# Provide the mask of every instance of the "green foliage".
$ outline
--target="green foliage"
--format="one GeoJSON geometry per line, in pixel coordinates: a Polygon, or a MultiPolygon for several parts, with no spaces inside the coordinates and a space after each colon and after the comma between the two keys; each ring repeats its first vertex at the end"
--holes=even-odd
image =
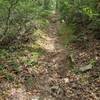
{"type": "Polygon", "coordinates": [[[2,64],[0,64],[0,71],[4,69],[4,65],[2,64]]]}
{"type": "Polygon", "coordinates": [[[1,43],[1,42],[5,42],[5,44],[8,42],[9,44],[9,41],[11,38],[13,34],[13,39],[19,34],[26,33],[31,31],[34,30],[35,22],[34,24],[34,19],[39,19],[47,17],[50,13],[51,9],[50,10],[51,6],[50,4],[53,3],[49,0],[0,0],[0,45],[1,43]],[[7,40],[6,37],[9,37],[9,40],[7,40]],[[7,41],[6,43],[5,40],[7,41]]]}
{"type": "Polygon", "coordinates": [[[6,73],[5,78],[6,80],[10,81],[14,81],[14,76],[13,78],[12,74],[6,73]]]}
{"type": "Polygon", "coordinates": [[[0,58],[3,58],[7,56],[5,55],[9,55],[8,54],[7,50],[3,49],[0,49],[0,58]]]}
{"type": "MultiPolygon", "coordinates": [[[[99,26],[100,22],[100,13],[98,9],[100,8],[100,2],[97,0],[59,0],[58,3],[58,7],[57,5],[58,13],[59,11],[61,17],[60,20],[65,23],[66,23],[67,27],[66,28],[65,32],[62,33],[67,33],[67,35],[70,34],[69,40],[67,37],[66,40],[66,41],[73,42],[71,41],[79,39],[83,38],[83,34],[82,37],[80,37],[83,30],[85,29],[87,31],[91,30],[91,34],[92,33],[98,38],[100,38],[100,32],[99,34],[100,30],[99,26]],[[76,31],[72,32],[73,28],[74,25],[74,30],[76,31]],[[72,31],[67,31],[70,29],[72,31]],[[71,28],[67,28],[68,27],[70,27],[71,25],[71,28]]],[[[65,35],[64,36],[65,38],[65,35]]]]}
{"type": "Polygon", "coordinates": [[[75,25],[72,24],[66,25],[64,22],[61,26],[61,28],[59,34],[62,40],[63,40],[63,43],[66,47],[70,42],[74,42],[75,41],[77,37],[74,33],[76,32],[76,28],[75,25]]]}
{"type": "Polygon", "coordinates": [[[96,60],[95,59],[91,59],[90,62],[90,64],[94,67],[96,64],[96,60]]]}
{"type": "MultiPolygon", "coordinates": [[[[93,24],[96,23],[98,22],[97,21],[93,19],[99,19],[99,8],[100,3],[99,0],[0,0],[0,33],[0,37],[4,37],[2,38],[0,38],[2,40],[7,38],[4,38],[5,37],[10,35],[14,35],[16,34],[28,32],[32,29],[33,31],[33,26],[34,22],[31,22],[35,19],[44,19],[51,14],[52,11],[58,11],[61,16],[61,22],[63,19],[65,23],[69,24],[73,24],[77,26],[76,28],[83,27],[87,27],[87,25],[91,24],[91,21],[93,24]]],[[[96,26],[98,26],[100,25],[96,24],[96,26]]],[[[15,38],[14,36],[13,38],[15,38]]]]}
{"type": "Polygon", "coordinates": [[[16,62],[12,61],[11,62],[10,61],[8,65],[10,66],[10,67],[12,71],[20,72],[19,71],[19,66],[16,62]]]}

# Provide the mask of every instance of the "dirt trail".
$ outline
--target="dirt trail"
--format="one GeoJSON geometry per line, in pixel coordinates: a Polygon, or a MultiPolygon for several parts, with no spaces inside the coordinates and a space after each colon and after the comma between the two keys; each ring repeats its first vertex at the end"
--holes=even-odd
{"type": "Polygon", "coordinates": [[[36,81],[32,84],[36,84],[35,88],[36,86],[37,88],[38,86],[37,91],[42,91],[39,94],[39,96],[37,95],[33,95],[35,94],[31,92],[31,90],[27,92],[26,87],[22,86],[19,86],[21,87],[17,89],[15,88],[11,88],[13,89],[9,90],[9,96],[7,100],[39,100],[39,98],[42,100],[55,100],[55,97],[58,100],[58,97],[60,98],[65,94],[63,94],[64,90],[58,86],[60,81],[69,82],[69,80],[66,75],[68,75],[67,64],[68,64],[67,59],[67,54],[66,50],[62,45],[60,42],[58,35],[57,37],[57,32],[59,28],[59,22],[56,23],[50,23],[50,24],[46,30],[43,31],[42,30],[43,34],[41,34],[39,39],[35,42],[40,45],[40,47],[44,49],[46,52],[46,54],[40,58],[38,62],[40,67],[38,67],[38,71],[36,77],[36,81]],[[54,90],[54,94],[53,92],[54,90]],[[59,96],[57,97],[55,96],[59,96]],[[32,94],[29,94],[30,93],[32,94]]]}
{"type": "Polygon", "coordinates": [[[48,52],[57,52],[62,49],[64,49],[60,43],[59,44],[60,40],[59,42],[59,37],[57,35],[58,28],[59,26],[57,25],[61,23],[50,23],[47,29],[43,31],[45,32],[42,34],[41,33],[41,37],[37,42],[40,46],[48,52]]]}
{"type": "MultiPolygon", "coordinates": [[[[70,64],[70,59],[68,55],[68,50],[62,45],[58,35],[57,35],[60,25],[59,27],[60,23],[59,22],[55,23],[53,23],[51,22],[48,27],[47,29],[41,31],[41,30],[38,31],[40,38],[35,42],[40,45],[40,47],[44,49],[46,51],[45,55],[41,56],[38,61],[38,68],[32,73],[35,73],[35,81],[32,83],[35,88],[33,88],[30,90],[29,91],[26,87],[22,86],[18,89],[16,89],[12,88],[9,92],[10,94],[8,99],[5,100],[99,100],[98,96],[96,95],[95,91],[99,92],[98,87],[97,89],[99,81],[97,79],[97,83],[94,84],[94,80],[91,84],[89,82],[85,83],[80,82],[80,80],[85,80],[81,78],[80,75],[76,75],[68,69],[70,64]],[[94,92],[94,88],[96,89],[94,92]],[[34,92],[35,89],[35,94],[34,92]]],[[[1,100],[3,100],[4,99],[0,99],[1,100]]],[[[87,79],[87,76],[86,77],[87,79]]]]}
{"type": "MultiPolygon", "coordinates": [[[[70,62],[71,64],[68,52],[69,51],[65,48],[64,48],[57,34],[59,32],[57,32],[59,28],[59,22],[57,23],[51,23],[49,27],[47,28],[46,32],[47,34],[42,35],[42,39],[41,39],[38,41],[37,42],[42,48],[46,50],[46,55],[40,58],[39,63],[42,68],[44,68],[44,71],[41,70],[43,74],[42,74],[40,79],[39,80],[40,84],[40,88],[42,88],[42,92],[43,99],[41,100],[99,100],[99,99],[98,95],[97,97],[99,90],[97,83],[98,85],[98,82],[94,83],[93,81],[91,84],[91,86],[89,80],[87,77],[92,77],[88,74],[92,74],[90,73],[85,73],[82,78],[81,74],[79,75],[74,75],[76,74],[72,72],[69,70],[70,62]],[[82,84],[81,80],[85,80],[84,81],[82,84]],[[95,89],[93,88],[94,86],[95,88],[95,89]],[[86,77],[85,79],[83,78],[86,77]],[[50,99],[48,98],[51,97],[50,99]],[[87,82],[86,80],[87,78],[87,82]],[[97,92],[94,92],[95,91],[97,92]]],[[[96,79],[97,81],[99,80],[97,79],[96,79]]]]}
{"type": "Polygon", "coordinates": [[[40,71],[42,73],[43,73],[40,77],[39,82],[40,88],[42,88],[43,89],[42,94],[43,92],[42,97],[44,94],[44,99],[42,100],[66,100],[64,96],[63,98],[61,97],[65,95],[64,94],[63,83],[66,84],[64,83],[69,83],[69,81],[73,81],[75,79],[76,79],[74,75],[71,75],[70,71],[68,70],[68,66],[70,62],[69,63],[68,53],[65,47],[63,47],[57,34],[58,33],[59,25],[61,23],[57,22],[59,23],[51,23],[47,29],[45,30],[44,34],[42,34],[41,38],[35,43],[38,43],[46,52],[46,54],[39,59],[39,63],[42,68],[40,71]],[[50,97],[52,97],[50,96],[55,97],[50,99],[48,98],[50,97]],[[73,77],[73,80],[71,77],[71,80],[70,80],[70,76],[73,77]],[[46,92],[46,97],[45,95],[46,92]]]}
{"type": "Polygon", "coordinates": [[[67,63],[68,59],[67,61],[68,57],[67,53],[68,55],[68,53],[66,49],[66,47],[65,49],[63,45],[62,47],[62,45],[59,38],[57,34],[58,32],[59,26],[57,26],[61,23],[57,22],[59,23],[51,23],[47,29],[45,30],[45,34],[42,34],[41,39],[36,42],[46,51],[46,55],[42,57],[41,57],[39,62],[42,63],[48,63],[48,67],[49,65],[52,70],[55,68],[56,70],[56,68],[59,69],[60,67],[60,71],[62,75],[63,76],[65,75],[63,75],[66,71],[68,62],[67,63]],[[62,68],[63,72],[61,70],[62,68]]]}

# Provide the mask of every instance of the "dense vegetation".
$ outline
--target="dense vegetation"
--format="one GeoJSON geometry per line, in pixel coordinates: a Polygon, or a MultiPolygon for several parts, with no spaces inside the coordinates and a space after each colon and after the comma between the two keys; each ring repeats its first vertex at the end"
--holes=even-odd
{"type": "Polygon", "coordinates": [[[48,15],[53,12],[56,12],[60,14],[60,18],[59,20],[63,21],[67,24],[69,24],[74,27],[75,27],[75,33],[77,30],[80,34],[79,26],[80,28],[83,27],[88,29],[86,30],[92,30],[94,34],[98,35],[99,37],[99,32],[97,31],[100,31],[99,29],[100,19],[99,20],[100,14],[100,4],[99,0],[88,0],[90,1],[84,0],[0,0],[0,27],[0,34],[1,40],[0,45],[1,43],[1,42],[5,40],[7,37],[12,38],[10,37],[14,38],[17,37],[15,35],[17,35],[21,33],[28,33],[26,32],[31,31],[35,28],[32,27],[35,26],[35,19],[42,19],[47,18],[48,15]]]}
{"type": "Polygon", "coordinates": [[[81,33],[79,29],[80,27],[80,29],[82,28],[86,28],[86,31],[89,31],[90,30],[99,38],[99,33],[100,29],[99,31],[100,18],[99,20],[100,14],[100,2],[97,0],[88,0],[90,1],[84,0],[65,0],[67,1],[63,0],[60,0],[59,4],[58,2],[59,7],[59,11],[61,15],[61,19],[64,20],[65,23],[68,24],[69,24],[75,27],[76,31],[75,32],[81,33]]]}

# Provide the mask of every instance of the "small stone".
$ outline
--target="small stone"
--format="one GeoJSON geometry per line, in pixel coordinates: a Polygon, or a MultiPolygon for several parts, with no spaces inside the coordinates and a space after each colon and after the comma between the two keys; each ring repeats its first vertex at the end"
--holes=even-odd
{"type": "Polygon", "coordinates": [[[68,83],[69,81],[69,79],[67,78],[65,78],[63,79],[65,83],[68,83]]]}
{"type": "Polygon", "coordinates": [[[93,65],[92,67],[92,64],[88,64],[90,65],[87,65],[83,67],[79,68],[79,71],[84,72],[89,70],[92,69],[93,65]]]}
{"type": "Polygon", "coordinates": [[[41,98],[38,96],[34,96],[33,95],[32,100],[39,100],[41,98]]]}

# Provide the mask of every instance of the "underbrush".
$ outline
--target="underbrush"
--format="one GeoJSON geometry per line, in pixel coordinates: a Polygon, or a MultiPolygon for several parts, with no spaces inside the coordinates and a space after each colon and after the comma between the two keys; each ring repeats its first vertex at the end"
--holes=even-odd
{"type": "Polygon", "coordinates": [[[60,31],[59,29],[59,34],[58,34],[61,38],[61,42],[65,45],[67,45],[71,42],[75,41],[77,38],[78,37],[74,34],[76,30],[76,28],[73,24],[67,25],[64,23],[62,23],[61,26],[60,31]]]}
{"type": "Polygon", "coordinates": [[[0,79],[5,79],[9,81],[14,81],[14,80],[17,76],[17,74],[18,76],[23,69],[24,71],[24,68],[32,68],[32,69],[36,67],[38,64],[38,58],[44,54],[45,52],[46,51],[42,50],[40,46],[36,44],[32,44],[34,45],[26,45],[21,48],[17,49],[13,52],[9,49],[0,49],[0,79]]]}

